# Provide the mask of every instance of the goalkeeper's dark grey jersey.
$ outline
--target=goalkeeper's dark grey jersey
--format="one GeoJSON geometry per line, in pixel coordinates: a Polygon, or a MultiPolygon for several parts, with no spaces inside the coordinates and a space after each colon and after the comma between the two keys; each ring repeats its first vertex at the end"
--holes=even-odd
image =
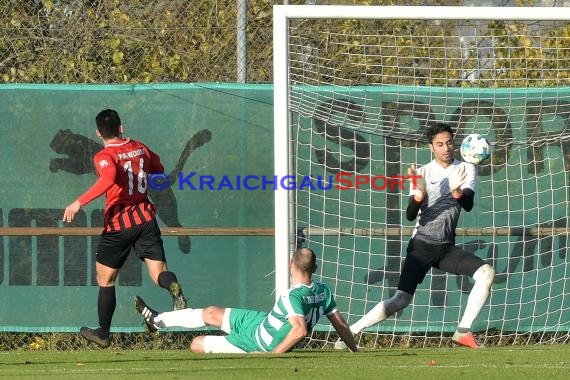
{"type": "MultiPolygon", "coordinates": [[[[429,240],[448,243],[455,243],[455,231],[461,210],[461,206],[452,196],[449,184],[449,177],[457,165],[464,165],[466,172],[466,180],[460,189],[471,188],[475,193],[476,187],[475,177],[476,175],[476,169],[474,165],[456,160],[448,168],[444,168],[433,160],[418,170],[423,173],[426,184],[426,196],[421,205],[416,225],[412,237],[420,237],[424,240],[429,240]]],[[[412,188],[409,194],[412,194],[412,188]]]]}

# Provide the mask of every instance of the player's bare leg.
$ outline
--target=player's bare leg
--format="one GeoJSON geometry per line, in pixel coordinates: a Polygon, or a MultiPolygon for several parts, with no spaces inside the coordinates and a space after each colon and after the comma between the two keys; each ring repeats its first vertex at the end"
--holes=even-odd
{"type": "Polygon", "coordinates": [[[204,323],[209,326],[213,326],[218,328],[222,328],[223,319],[226,311],[226,308],[219,307],[215,306],[210,306],[203,309],[202,316],[204,323]]]}
{"type": "Polygon", "coordinates": [[[190,348],[192,352],[197,353],[205,353],[204,344],[204,340],[207,336],[196,336],[191,342],[190,348]]]}
{"type": "Polygon", "coordinates": [[[495,271],[490,265],[486,264],[482,266],[474,273],[473,278],[475,282],[469,295],[465,311],[456,331],[451,340],[460,345],[472,348],[480,348],[481,346],[476,340],[472,333],[471,328],[474,320],[479,314],[490,294],[490,289],[494,279],[495,271]]]}

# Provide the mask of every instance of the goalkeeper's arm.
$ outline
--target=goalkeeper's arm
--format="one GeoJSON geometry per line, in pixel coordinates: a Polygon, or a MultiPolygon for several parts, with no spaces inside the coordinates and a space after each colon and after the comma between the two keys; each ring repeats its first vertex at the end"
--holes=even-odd
{"type": "Polygon", "coordinates": [[[455,198],[457,201],[462,207],[462,208],[468,212],[471,211],[474,205],[474,196],[475,194],[473,190],[469,188],[464,188],[466,189],[462,189],[462,194],[459,198],[455,198]]]}
{"type": "Polygon", "coordinates": [[[417,216],[421,205],[426,195],[426,185],[424,171],[422,168],[416,169],[415,165],[411,165],[408,170],[407,174],[411,181],[411,193],[408,206],[406,210],[406,218],[410,221],[414,220],[417,216]]]}
{"type": "Polygon", "coordinates": [[[415,195],[411,195],[409,198],[409,203],[406,209],[406,217],[408,221],[413,221],[417,216],[422,202],[418,202],[415,197],[415,195]]]}

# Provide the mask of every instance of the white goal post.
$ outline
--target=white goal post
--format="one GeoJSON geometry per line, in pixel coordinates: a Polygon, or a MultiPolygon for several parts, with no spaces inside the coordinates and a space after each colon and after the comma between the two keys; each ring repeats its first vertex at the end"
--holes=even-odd
{"type": "MultiPolygon", "coordinates": [[[[470,133],[481,133],[491,140],[495,151],[491,160],[480,167],[474,211],[461,214],[456,242],[491,263],[498,273],[490,298],[474,326],[486,343],[566,342],[570,331],[570,271],[567,261],[570,204],[570,8],[555,7],[346,6],[276,5],[273,9],[274,99],[274,167],[276,178],[295,178],[296,188],[275,190],[275,286],[277,295],[289,288],[289,257],[298,245],[313,247],[319,258],[318,278],[334,287],[341,311],[352,324],[379,301],[393,294],[413,224],[402,218],[409,194],[391,183],[412,164],[426,164],[431,158],[423,132],[434,122],[450,122],[456,129],[456,140],[470,133]]],[[[420,285],[409,309],[362,333],[368,343],[393,345],[405,340],[407,344],[448,343],[466,302],[470,281],[434,270],[420,285]]],[[[333,340],[313,334],[313,341],[325,344],[333,340]]]]}

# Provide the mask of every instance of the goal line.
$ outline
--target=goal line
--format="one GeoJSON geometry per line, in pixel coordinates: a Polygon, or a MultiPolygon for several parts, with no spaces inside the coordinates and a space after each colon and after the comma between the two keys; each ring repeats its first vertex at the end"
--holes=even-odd
{"type": "MultiPolygon", "coordinates": [[[[275,236],[275,229],[271,227],[258,227],[254,228],[246,227],[182,227],[178,228],[168,227],[161,227],[161,235],[167,236],[275,236]]],[[[544,237],[566,235],[570,235],[570,229],[565,227],[490,227],[486,228],[456,228],[456,236],[513,236],[544,237]]],[[[368,236],[372,237],[391,236],[411,236],[414,227],[361,228],[343,227],[339,229],[331,229],[310,227],[298,229],[298,237],[305,238],[311,236],[368,236]]],[[[0,227],[0,236],[97,236],[101,234],[101,228],[87,227],[0,227]]]]}
{"type": "MultiPolygon", "coordinates": [[[[563,227],[489,227],[485,228],[456,228],[456,236],[513,236],[546,237],[551,236],[566,235],[570,234],[570,229],[563,227]]],[[[388,227],[386,228],[345,228],[335,229],[309,228],[299,229],[301,237],[316,236],[335,236],[339,235],[352,236],[368,236],[372,237],[387,236],[410,236],[415,227],[388,227]]]]}

